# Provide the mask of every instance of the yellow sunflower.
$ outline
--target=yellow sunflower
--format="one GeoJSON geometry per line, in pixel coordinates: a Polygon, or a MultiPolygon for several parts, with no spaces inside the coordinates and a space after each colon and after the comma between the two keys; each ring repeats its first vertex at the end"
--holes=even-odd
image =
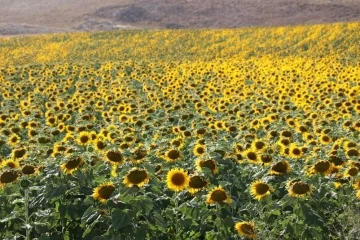
{"type": "Polygon", "coordinates": [[[332,171],[332,163],[326,160],[322,160],[317,162],[316,162],[312,168],[315,173],[319,173],[323,175],[327,175],[331,173],[332,171]]]}
{"type": "Polygon", "coordinates": [[[360,190],[360,179],[358,179],[354,182],[353,187],[355,190],[360,190]]]}
{"type": "Polygon", "coordinates": [[[269,185],[260,180],[257,180],[251,184],[250,189],[251,194],[254,198],[255,199],[259,201],[269,195],[270,195],[271,192],[275,190],[269,185]]]}
{"type": "Polygon", "coordinates": [[[193,154],[198,157],[199,157],[203,156],[206,152],[206,150],[205,146],[200,144],[196,144],[193,149],[193,154]]]}
{"type": "Polygon", "coordinates": [[[177,149],[172,149],[168,150],[165,154],[164,157],[167,162],[173,162],[180,159],[182,156],[179,150],[177,149]]]}
{"type": "Polygon", "coordinates": [[[104,183],[95,188],[93,191],[92,197],[96,200],[98,200],[103,203],[104,203],[110,198],[112,194],[115,190],[115,187],[113,183],[111,182],[106,182],[108,183],[104,183]]]}
{"type": "Polygon", "coordinates": [[[92,141],[90,133],[83,131],[81,132],[80,133],[77,139],[77,143],[80,145],[85,146],[87,145],[92,141]]]}
{"type": "Polygon", "coordinates": [[[75,157],[68,160],[60,166],[61,170],[66,174],[71,174],[76,170],[77,170],[79,166],[83,163],[83,161],[81,157],[75,157]]]}
{"type": "Polygon", "coordinates": [[[289,150],[289,156],[293,158],[296,158],[297,159],[302,157],[303,153],[300,147],[299,148],[296,144],[292,143],[291,145],[290,143],[289,150]]]}
{"type": "Polygon", "coordinates": [[[295,181],[290,181],[288,184],[288,191],[290,196],[296,197],[299,198],[307,196],[305,195],[310,195],[312,191],[310,185],[302,181],[298,180],[293,180],[295,181]]]}
{"type": "Polygon", "coordinates": [[[237,222],[235,225],[235,229],[238,233],[238,234],[242,236],[246,236],[251,239],[255,239],[256,237],[256,233],[255,235],[256,228],[254,222],[250,221],[252,222],[237,222]]]}
{"type": "Polygon", "coordinates": [[[15,133],[11,134],[8,138],[8,143],[10,146],[14,146],[20,142],[20,137],[16,134],[15,133]]]}
{"type": "Polygon", "coordinates": [[[144,169],[132,168],[123,179],[123,184],[124,184],[129,187],[131,187],[134,185],[141,187],[148,183],[149,181],[149,176],[146,170],[144,169]]]}
{"type": "Polygon", "coordinates": [[[176,168],[171,170],[167,173],[167,175],[166,182],[169,189],[175,191],[181,191],[188,187],[189,183],[189,177],[187,173],[184,169],[176,168]]]}
{"type": "Polygon", "coordinates": [[[226,192],[221,186],[220,186],[213,188],[208,194],[207,198],[206,203],[210,204],[221,203],[231,203],[232,201],[231,199],[226,192]]]}

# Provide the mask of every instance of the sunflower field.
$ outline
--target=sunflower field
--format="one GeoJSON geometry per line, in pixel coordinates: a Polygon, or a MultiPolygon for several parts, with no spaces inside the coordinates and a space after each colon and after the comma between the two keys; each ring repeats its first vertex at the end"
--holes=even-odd
{"type": "Polygon", "coordinates": [[[243,239],[360,239],[360,47],[360,23],[338,23],[321,25],[215,30],[137,30],[43,35],[0,39],[0,239],[62,239],[206,239],[210,240],[243,239]]]}

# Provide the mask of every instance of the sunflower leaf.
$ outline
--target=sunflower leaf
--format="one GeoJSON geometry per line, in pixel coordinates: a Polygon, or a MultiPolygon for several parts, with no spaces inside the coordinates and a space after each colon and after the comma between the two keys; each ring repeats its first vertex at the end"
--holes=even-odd
{"type": "Polygon", "coordinates": [[[120,210],[118,209],[114,211],[112,215],[112,227],[116,229],[120,229],[130,225],[133,218],[135,217],[136,213],[132,210],[120,210]]]}

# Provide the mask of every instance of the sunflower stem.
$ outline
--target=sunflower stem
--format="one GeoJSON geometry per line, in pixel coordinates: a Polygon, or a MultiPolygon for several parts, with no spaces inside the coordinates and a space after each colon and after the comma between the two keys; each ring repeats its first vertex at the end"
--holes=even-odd
{"type": "Polygon", "coordinates": [[[24,188],[24,193],[25,197],[24,201],[25,213],[26,235],[26,240],[30,240],[30,233],[31,231],[30,226],[29,222],[30,224],[29,213],[29,193],[27,187],[25,190],[24,188]]]}
{"type": "Polygon", "coordinates": [[[175,204],[174,212],[175,214],[175,239],[178,239],[179,230],[178,221],[177,212],[178,214],[178,196],[179,192],[176,192],[174,196],[175,196],[174,202],[175,204]]]}

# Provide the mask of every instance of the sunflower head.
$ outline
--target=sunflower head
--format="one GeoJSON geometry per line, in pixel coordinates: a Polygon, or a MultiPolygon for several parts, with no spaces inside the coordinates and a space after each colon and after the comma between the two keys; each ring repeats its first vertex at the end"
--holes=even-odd
{"type": "Polygon", "coordinates": [[[239,235],[244,236],[245,236],[251,239],[255,239],[256,235],[255,233],[256,229],[254,222],[237,222],[235,225],[235,229],[238,233],[239,235]]]}
{"type": "Polygon", "coordinates": [[[331,162],[330,162],[326,160],[322,160],[317,162],[316,162],[313,167],[314,171],[317,173],[319,173],[325,175],[330,174],[332,170],[332,166],[331,162]]]}
{"type": "Polygon", "coordinates": [[[215,160],[211,159],[207,159],[209,160],[197,160],[196,163],[197,170],[201,172],[202,170],[202,168],[207,168],[211,170],[212,172],[212,174],[216,174],[218,171],[217,165],[215,160]]]}
{"type": "Polygon", "coordinates": [[[276,163],[271,166],[270,174],[273,175],[282,175],[290,172],[291,170],[291,168],[288,161],[281,161],[276,163]]]}
{"type": "Polygon", "coordinates": [[[189,182],[189,193],[193,194],[204,189],[208,186],[208,182],[206,181],[204,177],[198,175],[194,175],[190,177],[189,182]]]}
{"type": "Polygon", "coordinates": [[[106,159],[110,164],[114,164],[117,165],[122,164],[123,160],[124,160],[123,156],[121,152],[117,150],[109,150],[106,154],[106,159]]]}
{"type": "Polygon", "coordinates": [[[96,200],[98,200],[103,203],[104,203],[110,198],[112,194],[115,190],[115,187],[113,183],[111,182],[106,182],[108,183],[104,183],[95,188],[93,191],[92,197],[96,200]]]}
{"type": "Polygon", "coordinates": [[[2,187],[6,185],[7,184],[14,182],[18,179],[19,175],[16,171],[10,170],[11,171],[6,171],[2,173],[1,172],[0,179],[0,186],[2,186],[2,187]]]}
{"type": "Polygon", "coordinates": [[[310,185],[302,181],[298,180],[293,180],[288,183],[288,189],[289,195],[294,197],[301,198],[311,194],[312,190],[310,185]]]}
{"type": "Polygon", "coordinates": [[[206,151],[206,150],[205,146],[200,144],[197,144],[194,146],[193,153],[195,156],[200,157],[204,155],[206,151]]]}
{"type": "Polygon", "coordinates": [[[207,198],[206,203],[210,204],[221,203],[230,203],[232,202],[231,198],[230,198],[225,190],[220,186],[213,188],[208,194],[207,198]]]}
{"type": "Polygon", "coordinates": [[[85,146],[89,144],[92,140],[90,133],[83,131],[81,132],[80,133],[77,139],[77,143],[80,145],[85,146]]]}
{"type": "Polygon", "coordinates": [[[260,180],[257,180],[251,184],[250,190],[251,194],[254,198],[255,199],[260,201],[262,199],[269,195],[273,190],[273,188],[269,185],[260,180]]]}
{"type": "Polygon", "coordinates": [[[72,157],[60,166],[61,170],[66,174],[71,174],[80,167],[83,163],[83,161],[81,157],[72,157]]]}
{"type": "Polygon", "coordinates": [[[149,176],[146,170],[144,169],[143,169],[134,168],[130,170],[124,178],[123,183],[124,184],[129,187],[131,187],[135,185],[139,187],[141,187],[148,183],[149,181],[149,176]]]}
{"type": "Polygon", "coordinates": [[[172,149],[168,150],[165,154],[164,157],[167,162],[175,162],[175,161],[180,159],[181,158],[181,154],[179,150],[177,149],[172,149]]]}
{"type": "Polygon", "coordinates": [[[187,173],[184,169],[174,168],[176,169],[173,169],[168,172],[166,180],[168,188],[171,190],[176,191],[181,191],[188,187],[189,183],[189,177],[187,173]]]}

